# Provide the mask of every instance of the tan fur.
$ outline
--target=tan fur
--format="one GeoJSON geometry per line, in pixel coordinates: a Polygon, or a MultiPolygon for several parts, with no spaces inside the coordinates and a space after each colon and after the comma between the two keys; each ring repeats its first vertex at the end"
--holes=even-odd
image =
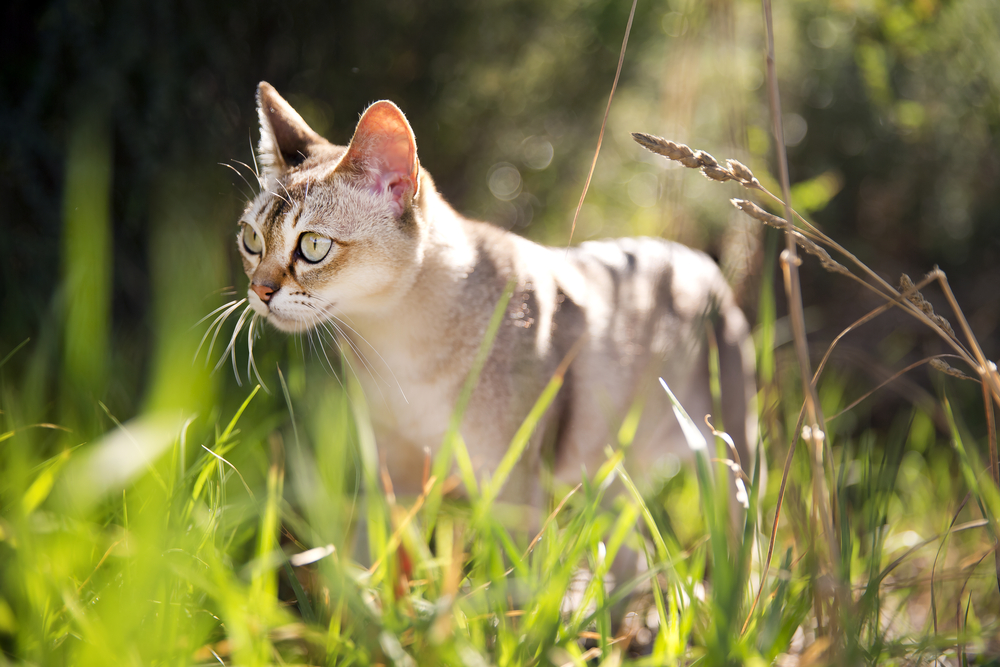
{"type": "Polygon", "coordinates": [[[656,377],[664,377],[697,423],[711,410],[706,332],[711,327],[720,348],[723,419],[747,469],[756,429],[752,352],[745,320],[716,264],[708,256],[675,243],[649,238],[589,242],[572,249],[544,247],[490,225],[462,218],[446,203],[416,159],[416,145],[406,119],[392,103],[378,102],[363,116],[350,148],[335,146],[318,137],[269,85],[261,82],[258,93],[262,126],[261,153],[266,168],[262,191],[249,205],[240,223],[251,226],[264,240],[264,252],[254,256],[239,242],[251,285],[272,284],[277,288],[266,304],[253,289],[247,293],[254,310],[283,331],[303,331],[334,319],[364,359],[355,360],[371,408],[378,446],[398,493],[418,492],[426,449],[437,451],[492,312],[510,276],[517,276],[516,290],[460,429],[479,474],[493,470],[539,394],[578,339],[584,339],[558,397],[547,412],[504,492],[505,500],[537,506],[541,499],[540,473],[543,460],[551,460],[556,479],[573,485],[600,465],[626,414],[638,399],[645,409],[627,460],[632,472],[649,473],[673,456],[686,460],[691,455],[656,377]],[[334,239],[328,257],[313,265],[296,256],[298,239],[307,230],[334,239]]]}

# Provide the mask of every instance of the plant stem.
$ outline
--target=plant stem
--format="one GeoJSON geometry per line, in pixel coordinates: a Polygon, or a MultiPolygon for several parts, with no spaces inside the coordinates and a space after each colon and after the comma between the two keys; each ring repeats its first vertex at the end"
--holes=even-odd
{"type": "Polygon", "coordinates": [[[786,248],[782,254],[781,262],[795,347],[810,426],[808,430],[812,444],[813,494],[830,550],[830,566],[835,569],[839,560],[839,540],[834,528],[827,502],[826,476],[824,462],[824,450],[829,450],[829,440],[826,436],[825,422],[815,387],[811,381],[812,374],[810,368],[798,269],[799,262],[795,239],[790,231],[792,215],[787,157],[784,144],[780,100],[776,70],[772,14],[770,0],[762,0],[767,40],[767,77],[776,153],[785,211],[785,216],[789,229],[786,233],[786,248]]]}

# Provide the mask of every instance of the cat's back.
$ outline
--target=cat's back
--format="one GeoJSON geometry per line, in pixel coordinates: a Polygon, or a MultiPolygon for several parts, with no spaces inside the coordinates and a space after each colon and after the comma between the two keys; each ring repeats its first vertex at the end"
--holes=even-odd
{"type": "Polygon", "coordinates": [[[585,242],[571,249],[551,249],[556,254],[563,254],[571,269],[564,274],[578,273],[579,277],[571,277],[567,282],[577,282],[581,297],[594,317],[601,315],[609,319],[607,325],[619,328],[653,317],[673,319],[687,323],[696,322],[711,310],[734,308],[735,304],[731,291],[715,261],[705,253],[672,241],[647,237],[629,237],[585,242]]]}
{"type": "MultiPolygon", "coordinates": [[[[747,452],[746,437],[756,427],[748,421],[745,406],[752,396],[752,358],[745,358],[749,327],[717,263],[705,253],[669,240],[641,237],[584,242],[575,248],[548,248],[558,292],[566,294],[560,312],[570,303],[586,323],[571,327],[589,339],[570,370],[566,392],[566,408],[573,418],[567,421],[558,457],[557,474],[573,475],[581,459],[599,466],[600,443],[607,439],[637,400],[647,407],[634,441],[633,455],[646,463],[659,460],[664,452],[686,449],[656,378],[665,377],[692,415],[702,416],[713,410],[708,382],[707,333],[712,330],[721,354],[726,358],[726,424],[731,424],[739,451],[747,452]]],[[[558,311],[554,319],[557,332],[562,323],[558,311]]]]}

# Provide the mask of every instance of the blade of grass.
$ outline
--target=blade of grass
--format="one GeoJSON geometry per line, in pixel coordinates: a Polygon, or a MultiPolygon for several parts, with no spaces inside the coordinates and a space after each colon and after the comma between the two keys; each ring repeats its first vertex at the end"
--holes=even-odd
{"type": "Polygon", "coordinates": [[[348,393],[356,427],[363,480],[366,493],[367,517],[366,524],[357,528],[366,532],[368,543],[370,560],[374,561],[385,553],[388,536],[387,529],[388,507],[379,486],[378,454],[364,392],[354,373],[348,375],[348,393]]]}
{"type": "Polygon", "coordinates": [[[1000,492],[990,478],[986,483],[981,483],[976,471],[981,469],[978,457],[974,451],[966,449],[949,401],[944,398],[943,405],[951,432],[953,444],[959,456],[960,469],[970,491],[979,504],[984,516],[988,522],[994,541],[1000,534],[1000,492]]]}
{"type": "Polygon", "coordinates": [[[261,389],[260,385],[256,385],[237,411],[232,419],[229,423],[219,439],[220,443],[226,441],[232,433],[236,424],[259,390],[261,389]]]}
{"type": "MultiPolygon", "coordinates": [[[[473,392],[478,384],[480,375],[489,355],[517,283],[517,276],[511,275],[495,307],[485,333],[454,408],[449,425],[440,450],[435,457],[432,469],[432,475],[443,483],[451,466],[456,436],[459,432],[466,409],[473,392]]],[[[425,534],[428,540],[434,528],[434,521],[444,493],[441,483],[431,489],[426,502],[428,520],[425,534]]]]}
{"type": "Polygon", "coordinates": [[[0,369],[23,347],[32,339],[27,338],[12,349],[0,362],[0,369]]]}
{"type": "Polygon", "coordinates": [[[483,495],[481,511],[488,511],[492,503],[496,499],[528,444],[538,424],[562,386],[565,374],[570,365],[585,343],[586,337],[580,337],[566,355],[514,436],[507,450],[490,479],[483,483],[483,495]]]}

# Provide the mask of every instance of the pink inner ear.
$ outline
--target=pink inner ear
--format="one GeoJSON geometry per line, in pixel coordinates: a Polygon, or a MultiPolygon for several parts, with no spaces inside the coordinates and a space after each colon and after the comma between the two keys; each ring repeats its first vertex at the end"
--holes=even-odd
{"type": "Polygon", "coordinates": [[[375,103],[363,114],[342,164],[351,165],[366,174],[370,180],[369,187],[375,192],[391,192],[393,213],[400,216],[405,208],[407,196],[414,196],[417,189],[418,168],[416,158],[416,147],[411,129],[401,111],[391,103],[383,101],[375,103]]]}
{"type": "Polygon", "coordinates": [[[413,189],[412,181],[399,173],[394,172],[383,174],[379,177],[373,189],[377,192],[389,191],[392,198],[391,205],[394,215],[398,217],[403,213],[404,207],[404,199],[407,195],[407,191],[413,189]]]}

